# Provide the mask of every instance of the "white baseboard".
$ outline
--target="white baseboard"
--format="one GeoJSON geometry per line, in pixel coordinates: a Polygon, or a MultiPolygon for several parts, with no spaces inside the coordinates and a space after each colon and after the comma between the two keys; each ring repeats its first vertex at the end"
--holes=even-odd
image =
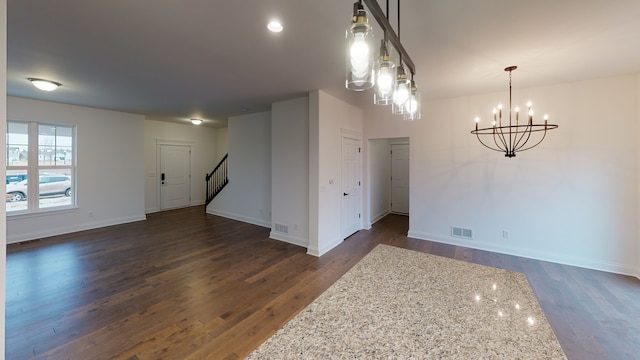
{"type": "Polygon", "coordinates": [[[331,242],[326,244],[321,247],[313,246],[310,245],[307,249],[307,254],[319,257],[323,255],[337,246],[343,242],[343,240],[341,239],[335,239],[331,242]]]}
{"type": "Polygon", "coordinates": [[[544,261],[608,272],[639,277],[640,279],[640,268],[636,267],[638,266],[607,262],[591,259],[582,258],[564,255],[553,254],[522,248],[503,246],[477,240],[469,240],[459,239],[417,231],[410,230],[407,236],[412,238],[465,247],[528,258],[544,261]]]}
{"type": "Polygon", "coordinates": [[[132,216],[130,217],[117,218],[71,225],[72,226],[65,226],[54,228],[48,228],[44,230],[41,229],[29,232],[16,234],[11,234],[7,233],[7,244],[9,244],[38,239],[48,237],[72,233],[87,230],[95,229],[110,226],[146,220],[146,216],[132,216]]]}
{"type": "Polygon", "coordinates": [[[269,237],[272,239],[281,241],[306,248],[308,247],[308,239],[305,239],[280,232],[279,232],[272,230],[270,233],[269,237]]]}
{"type": "Polygon", "coordinates": [[[371,223],[372,225],[374,224],[386,216],[391,213],[390,208],[386,209],[382,212],[373,218],[373,219],[371,223]]]}
{"type": "Polygon", "coordinates": [[[207,208],[206,212],[210,214],[231,219],[256,225],[268,228],[271,228],[271,223],[264,220],[260,219],[253,218],[238,214],[235,214],[207,208]]]}

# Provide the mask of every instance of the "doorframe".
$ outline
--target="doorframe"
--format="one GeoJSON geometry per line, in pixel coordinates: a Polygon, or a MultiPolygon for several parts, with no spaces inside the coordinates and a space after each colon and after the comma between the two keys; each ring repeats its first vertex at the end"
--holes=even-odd
{"type": "Polygon", "coordinates": [[[358,188],[359,197],[358,206],[359,214],[360,214],[357,231],[364,229],[363,198],[363,183],[364,179],[363,168],[363,156],[362,133],[360,132],[342,128],[340,135],[340,193],[341,197],[340,206],[340,237],[342,241],[347,238],[343,238],[343,223],[342,225],[343,217],[342,190],[343,182],[342,165],[344,160],[343,155],[342,143],[344,138],[355,140],[358,142],[359,151],[358,162],[358,172],[360,179],[360,185],[358,188]]]}
{"type": "MultiPolygon", "coordinates": [[[[410,149],[409,176],[410,198],[409,197],[410,207],[409,211],[411,211],[411,139],[408,135],[404,137],[394,137],[368,138],[366,153],[366,169],[364,174],[366,182],[366,199],[364,199],[366,208],[366,229],[370,229],[372,225],[386,216],[391,213],[391,208],[390,204],[391,196],[391,182],[389,177],[391,174],[391,154],[390,156],[391,145],[408,144],[410,149]],[[387,177],[383,178],[384,183],[381,187],[374,189],[379,192],[381,191],[388,195],[389,202],[387,202],[384,209],[377,207],[375,215],[372,203],[374,195],[372,185],[374,175],[379,175],[372,172],[372,166],[373,162],[379,163],[381,159],[384,161],[381,166],[387,167],[388,171],[387,177]],[[384,146],[386,153],[385,157],[375,156],[371,147],[373,141],[377,143],[384,142],[379,146],[384,146]],[[374,218],[371,216],[377,216],[374,218]]],[[[410,213],[406,215],[410,217],[410,213]]],[[[380,179],[378,176],[376,179],[380,179]]]]}
{"type": "MultiPolygon", "coordinates": [[[[409,172],[407,180],[407,186],[410,193],[411,164],[410,159],[411,146],[409,141],[405,141],[403,140],[395,142],[394,139],[389,139],[389,151],[391,152],[394,145],[407,145],[409,148],[409,172]]],[[[389,214],[395,214],[405,216],[410,216],[410,206],[411,198],[409,192],[409,208],[407,213],[394,212],[390,203],[389,210],[389,214]]],[[[392,204],[393,201],[393,180],[390,180],[389,185],[389,197],[392,204]]],[[[393,157],[392,152],[390,158],[389,170],[391,175],[393,175],[393,157]]]]}
{"type": "MultiPolygon", "coordinates": [[[[160,154],[162,145],[167,145],[188,146],[190,151],[189,162],[190,175],[189,193],[190,199],[193,199],[193,183],[194,179],[193,172],[193,147],[196,142],[184,140],[165,139],[157,138],[156,141],[156,152],[155,187],[156,207],[157,211],[163,211],[161,204],[161,195],[160,178],[161,158],[160,154]]],[[[192,206],[192,200],[190,200],[189,205],[192,206]]]]}

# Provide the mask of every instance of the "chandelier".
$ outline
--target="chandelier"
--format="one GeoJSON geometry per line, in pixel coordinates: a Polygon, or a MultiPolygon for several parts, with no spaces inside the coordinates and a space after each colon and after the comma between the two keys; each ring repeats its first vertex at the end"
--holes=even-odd
{"type": "Polygon", "coordinates": [[[493,109],[493,121],[491,127],[479,128],[480,117],[475,117],[475,129],[470,132],[476,135],[481,144],[490,149],[505,153],[505,157],[511,158],[516,156],[516,152],[524,151],[532,148],[540,144],[544,139],[548,130],[557,129],[558,125],[552,124],[548,124],[548,115],[544,115],[544,124],[533,124],[533,117],[534,113],[530,100],[527,104],[527,121],[520,122],[519,116],[520,110],[519,106],[512,107],[512,71],[517,69],[517,66],[511,66],[503,69],[509,73],[509,122],[503,124],[502,111],[502,103],[493,109]],[[515,121],[511,116],[515,112],[515,121]]]}
{"type": "Polygon", "coordinates": [[[376,0],[359,0],[353,4],[353,16],[349,27],[346,32],[348,44],[346,78],[345,84],[347,89],[358,91],[362,91],[374,88],[374,104],[381,105],[392,105],[392,114],[403,115],[405,120],[415,120],[421,118],[420,94],[414,80],[415,66],[409,55],[400,42],[400,0],[398,0],[398,34],[395,33],[388,20],[389,4],[387,0],[387,7],[385,15],[376,0]],[[374,55],[373,30],[368,21],[367,12],[364,7],[363,2],[367,5],[373,16],[384,32],[384,38],[381,42],[378,60],[374,62],[374,55]],[[393,61],[388,50],[388,41],[399,55],[399,61],[397,66],[393,61]],[[407,77],[404,66],[410,70],[411,78],[407,77]]]}

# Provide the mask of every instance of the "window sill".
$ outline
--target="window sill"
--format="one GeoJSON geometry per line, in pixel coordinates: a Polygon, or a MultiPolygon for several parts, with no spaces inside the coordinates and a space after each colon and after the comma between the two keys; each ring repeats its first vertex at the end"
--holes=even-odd
{"type": "Polygon", "coordinates": [[[71,213],[76,212],[79,208],[76,206],[67,206],[63,207],[59,207],[54,209],[42,209],[37,211],[31,212],[19,211],[7,212],[6,217],[7,221],[23,219],[40,217],[71,213]]]}

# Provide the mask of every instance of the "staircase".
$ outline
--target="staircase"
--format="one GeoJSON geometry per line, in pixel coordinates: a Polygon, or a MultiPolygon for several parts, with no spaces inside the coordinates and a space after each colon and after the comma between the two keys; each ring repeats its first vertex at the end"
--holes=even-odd
{"type": "Polygon", "coordinates": [[[205,208],[220,192],[228,183],[228,169],[227,162],[228,154],[226,154],[221,160],[211,173],[206,175],[206,201],[205,208]]]}

